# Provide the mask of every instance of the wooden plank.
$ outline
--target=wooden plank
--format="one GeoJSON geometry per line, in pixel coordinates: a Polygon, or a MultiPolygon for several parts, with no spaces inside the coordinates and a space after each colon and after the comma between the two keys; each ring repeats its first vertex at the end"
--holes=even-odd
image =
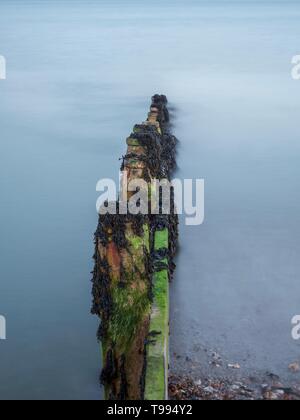
{"type": "MultiPolygon", "coordinates": [[[[93,305],[92,312],[102,318],[98,336],[102,343],[103,365],[101,380],[105,388],[105,398],[119,400],[167,400],[168,378],[169,330],[169,280],[172,274],[172,259],[176,250],[177,236],[177,218],[173,216],[111,215],[105,214],[99,216],[99,222],[96,234],[95,266],[93,280],[93,305]]],[[[131,196],[125,183],[137,179],[144,179],[148,184],[148,195],[151,196],[151,180],[161,179],[162,167],[169,177],[175,165],[175,141],[168,131],[169,114],[166,107],[167,101],[164,96],[155,95],[152,100],[151,110],[147,121],[134,127],[132,134],[127,139],[127,151],[122,167],[126,174],[120,197],[131,196]]]]}

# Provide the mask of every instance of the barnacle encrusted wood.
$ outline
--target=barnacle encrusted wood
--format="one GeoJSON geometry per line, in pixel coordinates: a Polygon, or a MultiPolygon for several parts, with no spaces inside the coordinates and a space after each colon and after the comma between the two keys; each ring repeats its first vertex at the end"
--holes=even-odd
{"type": "Polygon", "coordinates": [[[178,233],[178,218],[174,210],[174,198],[172,197],[171,214],[130,214],[120,214],[119,208],[135,193],[127,189],[131,180],[143,179],[151,192],[151,180],[170,179],[176,165],[176,139],[169,131],[169,115],[166,96],[154,95],[147,121],[134,127],[133,131],[127,140],[127,152],[122,162],[123,180],[119,200],[116,204],[117,214],[101,212],[95,238],[95,266],[93,276],[93,302],[92,313],[98,315],[101,320],[97,338],[102,341],[103,369],[101,375],[101,381],[105,388],[105,399],[129,400],[152,399],[162,400],[167,398],[169,316],[169,282],[175,267],[173,260],[177,249],[178,233]]]}

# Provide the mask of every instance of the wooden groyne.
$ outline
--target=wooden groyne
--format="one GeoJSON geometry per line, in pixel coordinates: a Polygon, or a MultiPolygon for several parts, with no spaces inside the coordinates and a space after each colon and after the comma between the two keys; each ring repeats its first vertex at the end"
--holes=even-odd
{"type": "MultiPolygon", "coordinates": [[[[103,208],[109,208],[110,202],[102,208],[95,237],[95,266],[93,276],[93,302],[92,313],[98,315],[101,320],[98,337],[102,344],[103,366],[101,381],[105,388],[105,398],[119,400],[167,400],[168,379],[169,329],[169,282],[175,267],[173,260],[176,253],[178,238],[178,218],[174,209],[174,198],[171,197],[171,213],[163,214],[161,202],[157,203],[161,214],[151,214],[150,204],[148,214],[119,214],[111,214],[103,208]]],[[[170,179],[176,165],[176,139],[170,132],[167,98],[162,95],[154,95],[147,119],[144,123],[134,126],[133,131],[127,139],[127,152],[123,159],[122,167],[123,179],[119,200],[114,206],[120,211],[136,191],[129,191],[128,185],[132,181],[141,179],[145,181],[148,196],[153,196],[153,180],[170,179]]]]}

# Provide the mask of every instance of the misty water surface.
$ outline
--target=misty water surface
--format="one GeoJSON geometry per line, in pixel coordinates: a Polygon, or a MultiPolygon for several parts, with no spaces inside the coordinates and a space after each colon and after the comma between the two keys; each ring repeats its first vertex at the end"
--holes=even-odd
{"type": "Polygon", "coordinates": [[[33,398],[96,399],[101,397],[98,383],[100,356],[96,340],[97,320],[90,315],[93,235],[97,223],[95,186],[99,178],[118,177],[119,158],[125,151],[125,140],[134,124],[144,120],[152,93],[166,93],[176,111],[175,131],[180,140],[178,177],[187,178],[205,178],[205,224],[196,228],[181,226],[181,252],[178,258],[178,268],[171,292],[171,352],[173,369],[198,375],[208,370],[209,351],[218,351],[227,363],[241,363],[243,374],[273,372],[293,381],[300,378],[288,374],[288,364],[300,358],[299,343],[291,340],[291,317],[300,312],[300,238],[299,139],[300,83],[291,79],[291,57],[300,53],[300,4],[287,1],[117,1],[32,1],[0,0],[0,54],[7,58],[7,81],[0,81],[0,182],[1,194],[0,313],[7,318],[8,340],[0,343],[0,398],[33,398]]]}

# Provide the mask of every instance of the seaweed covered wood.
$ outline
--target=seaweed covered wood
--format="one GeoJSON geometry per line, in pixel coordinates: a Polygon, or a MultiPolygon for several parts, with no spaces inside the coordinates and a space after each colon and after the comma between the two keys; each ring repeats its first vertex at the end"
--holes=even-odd
{"type": "Polygon", "coordinates": [[[93,300],[92,313],[98,315],[101,320],[97,338],[102,342],[103,366],[101,381],[105,388],[105,398],[112,400],[134,400],[151,399],[162,400],[167,398],[168,357],[169,317],[169,282],[175,267],[173,260],[176,253],[178,237],[178,218],[174,210],[174,200],[172,196],[171,214],[120,214],[120,207],[128,204],[128,200],[134,194],[128,190],[128,183],[137,179],[143,179],[151,192],[151,180],[171,179],[171,175],[176,167],[176,139],[169,131],[169,113],[167,107],[167,98],[162,95],[154,95],[147,120],[143,123],[134,126],[133,131],[127,140],[127,152],[123,159],[121,170],[124,174],[119,200],[115,205],[118,214],[101,211],[97,230],[95,234],[95,266],[93,274],[93,300]]]}

